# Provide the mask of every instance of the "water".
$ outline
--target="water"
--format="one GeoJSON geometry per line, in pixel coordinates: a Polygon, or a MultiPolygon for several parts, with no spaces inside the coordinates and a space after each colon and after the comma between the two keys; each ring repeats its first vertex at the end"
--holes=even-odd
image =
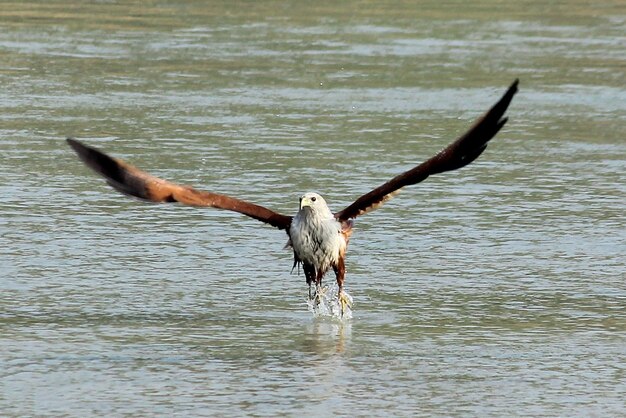
{"type": "Polygon", "coordinates": [[[342,3],[321,1],[299,6],[271,2],[202,4],[6,2],[0,6],[0,244],[0,411],[3,416],[280,415],[477,415],[622,416],[626,410],[626,210],[626,93],[624,79],[626,9],[621,2],[483,3],[464,5],[435,2],[342,3]],[[350,321],[315,316],[307,309],[305,277],[288,274],[292,262],[283,233],[233,213],[174,206],[143,204],[118,195],[79,163],[63,140],[69,134],[166,178],[247,199],[291,215],[303,191],[318,190],[337,211],[368,190],[441,149],[494,102],[516,76],[522,86],[509,111],[510,121],[475,165],[406,189],[380,210],[358,219],[347,258],[347,289],[355,301],[350,321]]]}

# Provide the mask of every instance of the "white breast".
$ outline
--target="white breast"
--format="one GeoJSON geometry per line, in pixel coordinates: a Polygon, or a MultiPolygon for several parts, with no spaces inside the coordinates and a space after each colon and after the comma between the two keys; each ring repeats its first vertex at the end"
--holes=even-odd
{"type": "Polygon", "coordinates": [[[339,258],[340,250],[346,246],[345,241],[341,233],[341,225],[333,218],[322,218],[314,216],[309,212],[304,212],[300,211],[293,219],[290,229],[290,237],[293,248],[298,258],[306,264],[313,265],[318,271],[325,272],[333,265],[337,263],[339,258]]]}

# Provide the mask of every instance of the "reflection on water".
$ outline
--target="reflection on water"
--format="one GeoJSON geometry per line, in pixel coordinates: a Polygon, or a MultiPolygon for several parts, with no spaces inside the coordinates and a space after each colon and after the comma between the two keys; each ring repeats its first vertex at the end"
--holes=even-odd
{"type": "MultiPolygon", "coordinates": [[[[50,415],[292,415],[306,411],[311,415],[477,415],[621,416],[624,411],[626,348],[625,226],[626,96],[624,89],[624,14],[621,2],[469,3],[452,9],[445,3],[377,2],[321,2],[284,6],[258,1],[234,8],[232,3],[138,4],[43,2],[4,3],[0,11],[0,154],[0,336],[0,411],[6,416],[50,415]],[[69,134],[166,178],[250,200],[292,215],[302,192],[318,190],[335,210],[439,150],[486,110],[516,76],[521,78],[520,93],[510,108],[508,124],[475,165],[407,189],[380,210],[358,219],[347,259],[346,287],[354,299],[353,319],[311,314],[307,309],[305,278],[289,272],[292,262],[284,233],[232,213],[167,205],[145,205],[118,195],[79,163],[63,141],[69,134]]],[[[333,275],[324,279],[332,302],[333,275]]]]}
{"type": "Polygon", "coordinates": [[[328,357],[336,354],[340,355],[345,352],[347,344],[350,343],[352,324],[350,320],[341,320],[336,318],[320,317],[307,324],[304,331],[305,339],[303,349],[304,353],[310,353],[318,357],[323,359],[323,363],[327,364],[328,357]]]}

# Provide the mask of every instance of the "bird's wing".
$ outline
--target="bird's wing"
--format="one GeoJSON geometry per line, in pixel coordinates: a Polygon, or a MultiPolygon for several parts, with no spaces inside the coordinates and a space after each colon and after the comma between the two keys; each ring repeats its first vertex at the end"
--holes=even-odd
{"type": "Polygon", "coordinates": [[[104,177],[109,185],[123,193],[143,200],[155,202],[178,202],[186,205],[224,209],[238,212],[286,231],[291,223],[292,217],[283,215],[261,206],[224,195],[197,190],[191,187],[172,183],[149,174],[123,161],[111,157],[96,149],[87,146],[69,137],[67,141],[85,164],[104,177]]]}
{"type": "Polygon", "coordinates": [[[475,160],[485,149],[490,141],[508,120],[503,116],[517,90],[518,80],[516,79],[503,96],[492,108],[479,118],[469,130],[459,138],[430,159],[399,175],[375,189],[363,195],[347,207],[334,215],[339,220],[347,220],[362,215],[379,207],[397,193],[402,187],[419,183],[431,175],[461,168],[475,160]]]}

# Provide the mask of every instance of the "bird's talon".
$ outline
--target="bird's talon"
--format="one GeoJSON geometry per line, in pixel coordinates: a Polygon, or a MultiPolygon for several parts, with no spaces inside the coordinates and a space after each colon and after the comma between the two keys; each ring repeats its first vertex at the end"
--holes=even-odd
{"type": "Polygon", "coordinates": [[[345,293],[341,292],[338,297],[341,309],[341,315],[343,316],[346,310],[346,307],[351,309],[352,307],[352,303],[350,299],[345,293]]]}
{"type": "Polygon", "coordinates": [[[326,293],[328,289],[328,287],[322,287],[321,285],[317,285],[319,286],[316,286],[315,294],[314,298],[317,305],[323,304],[322,303],[322,299],[326,293]]]}

